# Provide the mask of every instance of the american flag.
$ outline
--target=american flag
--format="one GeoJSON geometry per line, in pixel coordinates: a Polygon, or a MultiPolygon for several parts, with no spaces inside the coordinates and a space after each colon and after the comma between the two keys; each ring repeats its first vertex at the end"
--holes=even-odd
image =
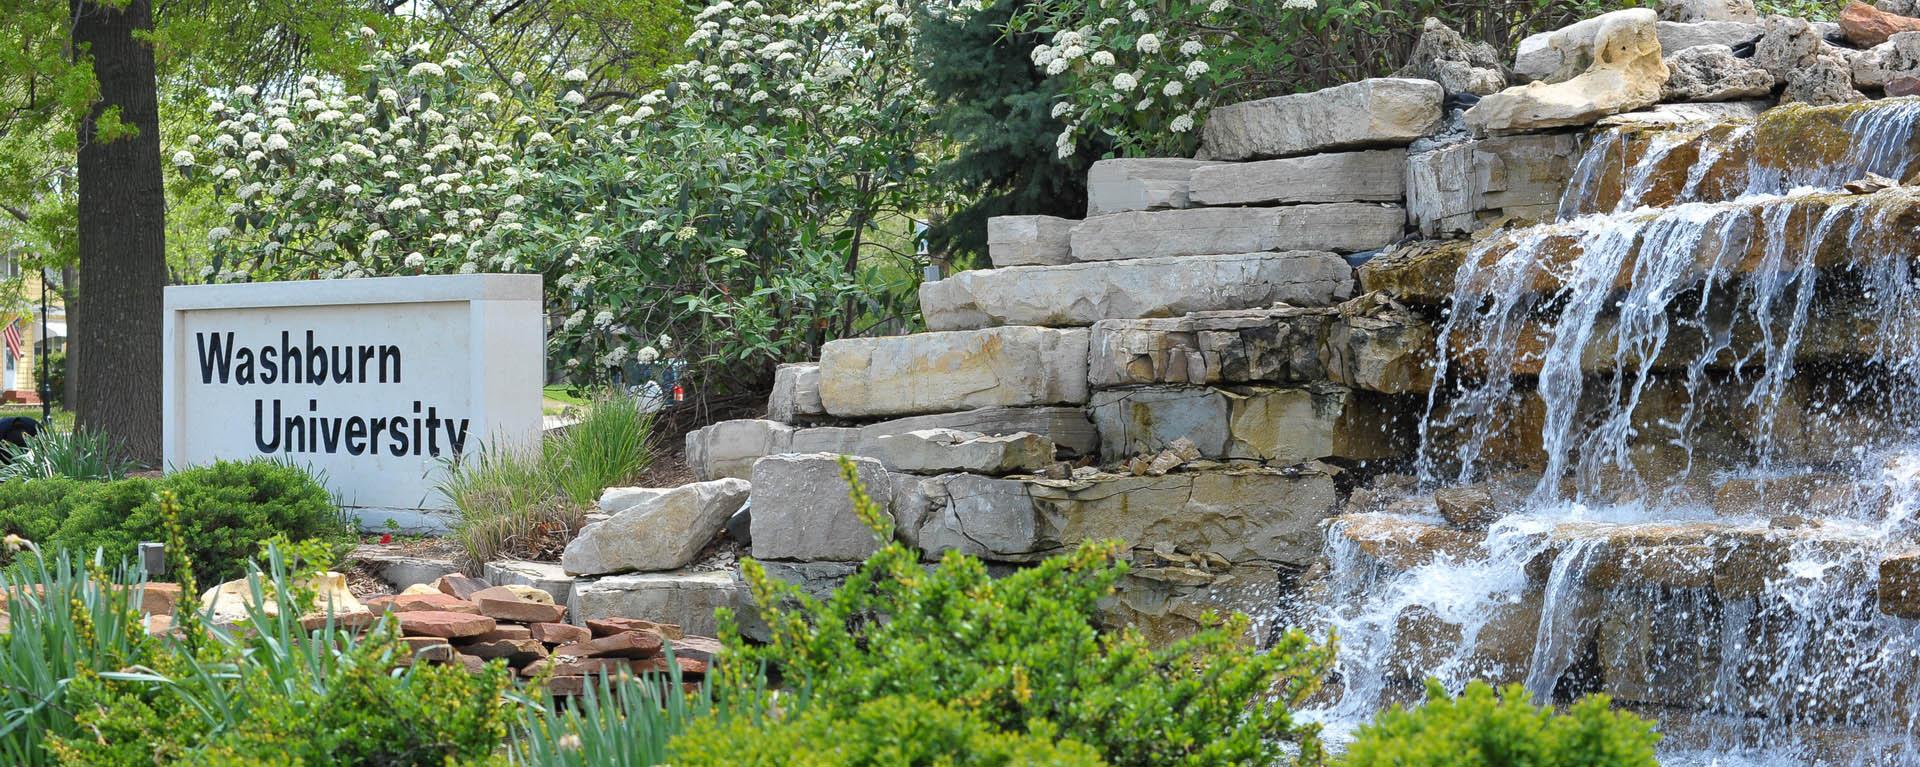
{"type": "Polygon", "coordinates": [[[13,358],[21,358],[23,351],[23,337],[19,322],[16,318],[10,322],[4,330],[0,332],[0,340],[4,340],[7,351],[13,358]]]}

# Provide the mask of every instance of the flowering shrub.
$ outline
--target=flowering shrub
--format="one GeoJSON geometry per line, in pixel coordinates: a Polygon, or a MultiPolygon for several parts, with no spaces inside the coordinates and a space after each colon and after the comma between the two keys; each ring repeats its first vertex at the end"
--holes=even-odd
{"type": "Polygon", "coordinates": [[[1382,2],[1375,0],[1170,0],[1158,4],[1132,0],[1046,0],[1015,16],[1009,30],[1051,34],[1051,44],[1034,49],[1033,64],[1067,83],[1053,114],[1068,123],[1055,141],[1059,154],[1069,156],[1088,133],[1106,133],[1123,155],[1188,155],[1198,146],[1198,129],[1212,106],[1306,90],[1387,74],[1405,64],[1425,17],[1438,17],[1506,52],[1528,33],[1553,28],[1613,4],[1599,0],[1517,0],[1495,3],[1437,0],[1382,2]]]}
{"type": "Polygon", "coordinates": [[[291,99],[263,99],[245,87],[211,109],[221,119],[211,140],[189,137],[172,159],[184,175],[204,174],[228,197],[232,223],[210,232],[215,260],[202,277],[218,281],[505,271],[544,274],[553,317],[550,356],[580,383],[605,381],[633,363],[678,357],[703,393],[746,389],[770,376],[774,363],[811,354],[819,342],[856,330],[856,320],[910,315],[918,256],[889,232],[909,228],[907,216],[927,203],[926,152],[939,151],[910,61],[912,39],[904,10],[883,0],[747,2],[710,5],[685,43],[692,60],[668,69],[666,87],[626,100],[588,99],[577,68],[551,84],[514,74],[503,88],[458,56],[437,56],[422,43],[396,51],[363,29],[372,52],[365,82],[348,94],[308,79],[291,99]]]}

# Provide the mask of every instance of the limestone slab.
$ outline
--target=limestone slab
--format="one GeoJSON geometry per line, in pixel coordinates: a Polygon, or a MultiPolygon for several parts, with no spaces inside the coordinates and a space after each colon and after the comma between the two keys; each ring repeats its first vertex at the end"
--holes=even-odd
{"type": "Polygon", "coordinates": [[[1095,162],[1087,172],[1088,198],[1087,213],[1089,217],[1119,212],[1181,208],[1189,207],[1189,178],[1196,169],[1220,164],[1206,161],[1178,158],[1119,158],[1095,162]]]}
{"type": "Polygon", "coordinates": [[[1189,567],[1155,567],[1136,564],[1117,585],[1112,596],[1101,602],[1099,613],[1103,629],[1114,630],[1129,628],[1139,631],[1151,645],[1162,648],[1213,626],[1204,617],[1208,611],[1217,616],[1239,613],[1254,619],[1247,639],[1257,644],[1268,640],[1278,618],[1273,607],[1283,590],[1281,568],[1265,563],[1238,564],[1224,570],[1189,567]]]}
{"type": "Polygon", "coordinates": [[[1539,81],[1554,83],[1568,80],[1588,70],[1594,62],[1594,42],[1602,25],[1628,17],[1652,23],[1655,37],[1665,55],[1672,55],[1691,47],[1714,44],[1732,46],[1759,37],[1764,30],[1758,19],[1745,17],[1688,21],[1660,17],[1647,9],[1629,9],[1593,17],[1562,28],[1529,36],[1519,43],[1514,70],[1519,82],[1539,81]]]}
{"type": "Polygon", "coordinates": [[[1046,437],[1069,459],[1094,455],[1098,445],[1098,436],[1084,410],[1077,407],[990,407],[966,411],[903,418],[860,427],[856,454],[876,457],[880,455],[877,441],[887,436],[929,429],[944,429],[1002,436],[1027,432],[1046,437]]]}
{"type": "Polygon", "coordinates": [[[969,271],[921,285],[921,311],[930,330],[961,330],[1006,325],[1055,326],[1087,326],[1102,319],[1176,316],[1195,311],[1268,306],[1278,303],[1301,306],[1323,306],[1350,298],[1353,284],[1352,268],[1341,257],[1329,252],[1290,252],[1178,257],[969,271]]]}
{"type": "Polygon", "coordinates": [[[1731,20],[1714,20],[1690,22],[1660,21],[1655,28],[1665,56],[1672,56],[1696,47],[1710,45],[1722,45],[1730,47],[1752,40],[1762,35],[1764,28],[1757,19],[1749,21],[1731,20]]]}
{"type": "Polygon", "coordinates": [[[1193,169],[1188,197],[1196,206],[1254,205],[1369,201],[1396,202],[1404,198],[1403,149],[1331,153],[1244,163],[1211,164],[1193,169]]]}
{"type": "Polygon", "coordinates": [[[1110,461],[1129,456],[1150,455],[1183,438],[1193,440],[1203,458],[1249,460],[1286,466],[1324,458],[1367,460],[1396,457],[1409,452],[1414,443],[1413,421],[1400,412],[1402,403],[1328,383],[1307,387],[1278,388],[1266,387],[1151,387],[1097,392],[1089,408],[1102,435],[1103,455],[1110,461]]]}
{"type": "Polygon", "coordinates": [[[1339,149],[1405,145],[1439,127],[1444,91],[1440,84],[1429,80],[1378,78],[1337,86],[1312,93],[1288,95],[1216,107],[1204,125],[1202,146],[1206,156],[1218,160],[1240,160],[1294,156],[1339,149]]]}
{"type": "Polygon", "coordinates": [[[1664,88],[1664,98],[1675,101],[1717,102],[1770,96],[1774,83],[1771,74],[1734,55],[1731,47],[1714,44],[1692,47],[1670,56],[1667,61],[1672,74],[1664,88]]]}
{"type": "Polygon", "coordinates": [[[761,419],[739,419],[717,423],[688,433],[685,442],[685,459],[699,481],[727,478],[749,479],[753,462],[763,456],[789,451],[795,429],[787,424],[761,419]]]}
{"type": "Polygon", "coordinates": [[[947,429],[929,429],[882,437],[878,440],[882,461],[887,468],[894,471],[934,474],[960,472],[996,475],[1038,472],[1055,459],[1052,440],[1027,432],[993,436],[947,429]]]}
{"type": "Polygon", "coordinates": [[[819,393],[819,369],[817,364],[806,363],[782,364],[776,368],[774,383],[769,398],[767,419],[774,421],[792,424],[820,419],[826,415],[819,393]]]}
{"type": "Polygon", "coordinates": [[[575,578],[566,574],[562,566],[555,563],[518,560],[500,560],[487,563],[484,568],[484,574],[487,582],[496,586],[528,586],[547,593],[559,604],[566,604],[569,598],[575,578]]]}
{"type": "Polygon", "coordinates": [[[1120,213],[1086,220],[1072,231],[1072,250],[1077,261],[1099,261],[1278,251],[1330,251],[1348,253],[1382,248],[1400,238],[1404,230],[1404,212],[1399,206],[1367,203],[1330,203],[1267,208],[1199,208],[1183,210],[1120,213]]]}
{"type": "Polygon", "coordinates": [[[987,223],[987,240],[990,259],[996,267],[1035,265],[1056,265],[1072,262],[1069,240],[1070,231],[1079,221],[1050,216],[1030,215],[991,217],[987,223]]]}
{"type": "Polygon", "coordinates": [[[1551,219],[1581,153],[1576,136],[1568,134],[1537,134],[1473,140],[1410,156],[1405,166],[1406,205],[1410,224],[1426,237],[1466,235],[1480,229],[1486,220],[1508,215],[1541,220],[1551,219]]]}
{"type": "Polygon", "coordinates": [[[821,354],[822,400],[828,412],[840,417],[881,417],[957,411],[983,407],[1079,404],[1086,400],[1086,330],[1025,327],[1000,327],[979,330],[936,332],[904,336],[836,340],[825,345],[821,354]]]}
{"type": "Polygon", "coordinates": [[[562,569],[571,574],[600,574],[633,571],[665,571],[686,567],[718,533],[729,517],[746,502],[750,489],[748,482],[735,477],[685,485],[654,499],[619,512],[608,519],[587,525],[563,550],[562,569]]]}
{"type": "Polygon", "coordinates": [[[1140,477],[1108,475],[1078,480],[998,479],[954,474],[928,481],[935,487],[931,515],[920,531],[920,548],[931,557],[952,550],[1001,561],[1035,561],[1073,547],[1085,539],[1118,539],[1133,547],[1167,542],[1185,551],[1210,552],[1234,563],[1261,561],[1304,565],[1318,556],[1323,538],[1321,522],[1331,514],[1339,498],[1331,477],[1315,471],[1261,470],[1140,477]]]}
{"type": "Polygon", "coordinates": [[[568,614],[571,622],[582,626],[586,621],[610,618],[635,618],[681,626],[689,634],[712,636],[717,633],[716,608],[727,607],[739,614],[750,612],[752,602],[747,586],[737,573],[728,571],[651,573],[612,576],[577,583],[570,598],[568,614]]]}
{"type": "Polygon", "coordinates": [[[1100,389],[1134,385],[1183,384],[1205,385],[1309,383],[1331,381],[1360,389],[1388,393],[1426,392],[1432,378],[1429,363],[1435,344],[1431,325],[1408,312],[1387,307],[1368,313],[1351,309],[1345,310],[1287,308],[1234,312],[1200,313],[1177,319],[1115,320],[1095,324],[1090,345],[1089,384],[1100,389]]]}
{"type": "Polygon", "coordinates": [[[1668,22],[1696,22],[1709,21],[1757,23],[1760,18],[1753,0],[1661,0],[1656,8],[1661,20],[1668,22]]]}
{"type": "MultiPolygon", "coordinates": [[[[849,494],[850,486],[842,476],[837,456],[827,454],[768,455],[755,463],[752,495],[751,539],[753,556],[759,559],[817,561],[860,561],[881,547],[870,528],[857,516],[849,494]]],[[[853,457],[862,487],[884,511],[890,504],[892,480],[879,460],[853,457]]]]}

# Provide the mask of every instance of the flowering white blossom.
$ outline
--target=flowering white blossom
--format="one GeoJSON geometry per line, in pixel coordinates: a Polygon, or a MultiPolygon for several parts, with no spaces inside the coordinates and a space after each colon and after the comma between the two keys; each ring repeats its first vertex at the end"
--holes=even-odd
{"type": "Polygon", "coordinates": [[[1180,81],[1174,80],[1166,83],[1162,89],[1163,94],[1168,97],[1176,97],[1180,95],[1184,92],[1184,84],[1180,81]]]}
{"type": "Polygon", "coordinates": [[[489,91],[480,93],[475,97],[478,103],[489,105],[499,104],[501,100],[499,96],[489,91]]]}
{"type": "Polygon", "coordinates": [[[408,75],[417,77],[424,75],[434,77],[441,77],[445,75],[445,70],[438,64],[431,62],[421,62],[416,64],[409,70],[408,75]]]}
{"type": "Polygon", "coordinates": [[[187,168],[192,167],[195,163],[195,158],[192,152],[185,150],[181,150],[174,153],[171,157],[172,164],[180,168],[187,168]]]}
{"type": "Polygon", "coordinates": [[[1200,41],[1191,39],[1182,43],[1179,50],[1182,55],[1189,57],[1197,56],[1204,50],[1204,46],[1200,41]]]}
{"type": "Polygon", "coordinates": [[[1160,49],[1160,42],[1157,36],[1151,33],[1140,35],[1136,40],[1135,45],[1136,50],[1149,54],[1158,52],[1160,49]]]}
{"type": "Polygon", "coordinates": [[[579,92],[574,90],[570,90],[560,99],[565,103],[578,106],[585,103],[586,97],[579,92]]]}
{"type": "Polygon", "coordinates": [[[243,85],[233,90],[233,95],[244,98],[251,98],[257,94],[257,90],[250,86],[243,85]]]}
{"type": "Polygon", "coordinates": [[[837,145],[844,147],[857,147],[863,143],[861,138],[854,136],[845,136],[836,141],[837,145]]]}
{"type": "Polygon", "coordinates": [[[1186,66],[1185,71],[1186,77],[1190,80],[1205,74],[1211,70],[1206,61],[1193,61],[1186,66]]]}
{"type": "Polygon", "coordinates": [[[1282,4],[1282,9],[1312,10],[1318,7],[1316,0],[1285,0],[1282,4]]]}
{"type": "Polygon", "coordinates": [[[1137,81],[1134,75],[1129,73],[1119,73],[1114,76],[1112,80],[1112,86],[1117,90],[1124,92],[1130,91],[1137,86],[1137,81]]]}
{"type": "Polygon", "coordinates": [[[404,265],[409,268],[419,268],[425,264],[425,256],[418,252],[411,252],[404,259],[404,265]]]}
{"type": "Polygon", "coordinates": [[[1100,50],[1091,55],[1089,58],[1090,63],[1100,66],[1111,66],[1115,64],[1115,59],[1112,53],[1104,50],[1100,50]]]}
{"type": "Polygon", "coordinates": [[[231,230],[226,227],[214,227],[208,230],[207,238],[210,245],[217,244],[231,236],[231,230]]]}
{"type": "Polygon", "coordinates": [[[1189,114],[1182,114],[1175,117],[1169,124],[1168,129],[1176,133],[1184,133],[1192,129],[1194,125],[1194,118],[1189,114]]]}

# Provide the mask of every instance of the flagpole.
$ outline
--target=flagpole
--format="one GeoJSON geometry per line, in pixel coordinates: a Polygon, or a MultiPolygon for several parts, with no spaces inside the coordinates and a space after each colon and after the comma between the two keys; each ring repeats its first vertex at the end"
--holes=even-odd
{"type": "Polygon", "coordinates": [[[50,359],[50,348],[48,306],[48,292],[49,270],[42,267],[40,295],[41,332],[38,339],[40,348],[40,363],[37,376],[43,408],[42,429],[52,429],[50,389],[48,385],[48,363],[50,359]]]}

